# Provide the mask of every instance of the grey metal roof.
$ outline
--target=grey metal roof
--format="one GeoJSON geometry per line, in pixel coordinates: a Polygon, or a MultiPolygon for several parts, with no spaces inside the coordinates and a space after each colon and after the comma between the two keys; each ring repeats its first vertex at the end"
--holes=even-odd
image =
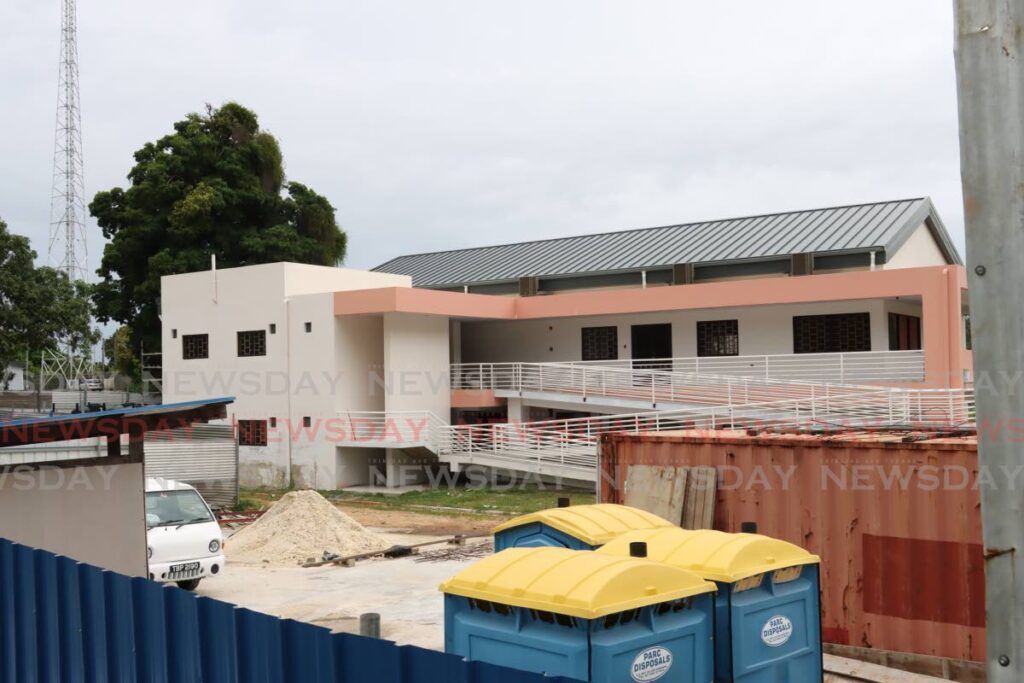
{"type": "Polygon", "coordinates": [[[376,271],[412,276],[414,287],[443,287],[515,281],[524,276],[552,277],[654,269],[682,263],[728,263],[777,258],[799,253],[846,253],[879,250],[890,256],[925,221],[950,264],[962,262],[929,198],[919,198],[808,210],[551,239],[494,246],[400,256],[372,269],[376,271]]]}

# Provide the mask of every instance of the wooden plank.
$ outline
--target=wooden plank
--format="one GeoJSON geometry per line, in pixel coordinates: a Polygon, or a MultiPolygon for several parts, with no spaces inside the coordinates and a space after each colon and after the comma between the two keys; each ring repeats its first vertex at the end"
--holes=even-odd
{"type": "Polygon", "coordinates": [[[668,466],[630,465],[627,472],[624,500],[625,505],[642,509],[676,523],[680,520],[685,497],[687,469],[668,466]]]}
{"type": "Polygon", "coordinates": [[[946,680],[930,676],[903,671],[865,662],[824,654],[825,683],[935,683],[946,680]]]}
{"type": "Polygon", "coordinates": [[[909,653],[825,643],[824,648],[826,655],[835,655],[836,659],[864,662],[925,676],[962,683],[983,683],[986,679],[986,671],[983,663],[964,660],[959,660],[909,653]]]}
{"type": "Polygon", "coordinates": [[[712,467],[694,467],[689,469],[681,522],[682,527],[686,529],[713,529],[717,482],[717,470],[712,467]]]}

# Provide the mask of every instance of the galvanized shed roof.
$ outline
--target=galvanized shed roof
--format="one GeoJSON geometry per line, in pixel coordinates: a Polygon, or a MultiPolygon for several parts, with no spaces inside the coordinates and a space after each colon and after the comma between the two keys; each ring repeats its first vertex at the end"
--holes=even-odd
{"type": "Polygon", "coordinates": [[[831,254],[879,251],[882,259],[896,251],[922,223],[926,223],[949,263],[962,263],[929,197],[871,203],[630,230],[397,257],[377,267],[374,271],[410,275],[416,287],[446,287],[515,281],[524,276],[543,277],[585,275],[671,267],[675,264],[720,264],[771,259],[800,253],[831,254]]]}

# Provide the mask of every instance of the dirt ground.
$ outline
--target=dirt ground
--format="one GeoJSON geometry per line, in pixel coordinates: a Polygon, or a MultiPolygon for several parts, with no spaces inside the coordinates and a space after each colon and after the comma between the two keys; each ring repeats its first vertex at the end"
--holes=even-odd
{"type": "Polygon", "coordinates": [[[390,533],[406,533],[430,536],[438,536],[487,534],[497,525],[510,517],[506,515],[469,515],[461,514],[449,515],[422,513],[403,510],[392,510],[361,503],[348,503],[335,505],[341,510],[363,525],[377,530],[385,529],[390,533]]]}
{"type": "MultiPolygon", "coordinates": [[[[265,613],[314,624],[342,632],[358,632],[358,617],[363,612],[381,613],[382,637],[403,644],[443,650],[443,597],[437,588],[442,582],[471,564],[477,558],[422,560],[450,550],[451,545],[423,548],[418,556],[394,559],[361,561],[352,567],[327,566],[316,568],[274,568],[229,562],[220,575],[203,580],[196,593],[265,613]]],[[[393,543],[407,545],[440,539],[454,535],[484,535],[507,517],[496,515],[443,515],[384,509],[358,503],[337,505],[340,509],[374,532],[380,533],[393,543]]],[[[489,552],[489,538],[468,540],[470,546],[482,544],[481,553],[489,552]]]]}

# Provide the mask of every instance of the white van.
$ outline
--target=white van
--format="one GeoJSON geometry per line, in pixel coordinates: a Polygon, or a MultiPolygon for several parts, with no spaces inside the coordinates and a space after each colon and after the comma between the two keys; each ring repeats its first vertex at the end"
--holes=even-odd
{"type": "Polygon", "coordinates": [[[223,569],[225,562],[223,551],[224,541],[220,527],[206,502],[194,487],[180,482],[159,478],[147,478],[145,504],[150,579],[159,582],[174,582],[184,590],[194,590],[202,578],[217,574],[223,569]]]}

